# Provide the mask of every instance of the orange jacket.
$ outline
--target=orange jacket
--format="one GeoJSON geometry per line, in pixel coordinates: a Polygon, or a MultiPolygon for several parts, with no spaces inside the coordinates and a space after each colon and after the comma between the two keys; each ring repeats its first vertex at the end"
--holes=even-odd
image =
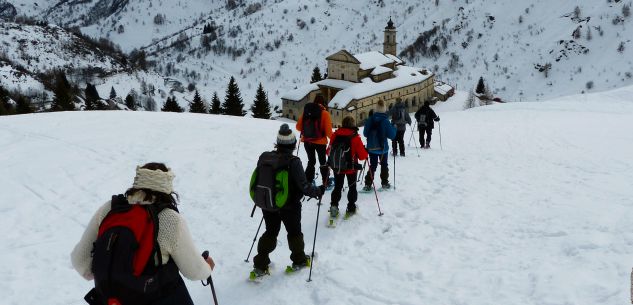
{"type": "MultiPolygon", "coordinates": [[[[332,127],[331,118],[329,113],[323,105],[318,105],[322,108],[321,119],[321,129],[324,133],[323,137],[315,141],[309,141],[314,144],[319,144],[326,145],[328,144],[328,140],[332,135],[332,127]]],[[[296,124],[296,129],[302,134],[303,128],[303,112],[296,124]]],[[[301,141],[304,142],[303,136],[301,136],[301,141]]]]}

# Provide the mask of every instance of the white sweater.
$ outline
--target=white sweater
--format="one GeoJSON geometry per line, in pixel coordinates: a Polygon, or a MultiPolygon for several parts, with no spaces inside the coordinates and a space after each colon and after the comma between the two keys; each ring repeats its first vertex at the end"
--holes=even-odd
{"type": "MultiPolygon", "coordinates": [[[[190,233],[183,217],[178,213],[170,209],[165,209],[158,214],[159,224],[159,228],[157,240],[161,251],[163,264],[166,264],[171,257],[174,260],[180,271],[185,277],[191,280],[202,280],[208,278],[211,274],[210,266],[206,263],[195,246],[190,233]]],[[[112,207],[109,201],[100,207],[92,218],[80,240],[71,253],[71,259],[74,269],[87,280],[92,280],[94,277],[91,270],[92,260],[91,252],[93,248],[93,244],[97,238],[99,226],[112,207]]],[[[146,202],[137,202],[137,204],[150,204],[146,202]]]]}

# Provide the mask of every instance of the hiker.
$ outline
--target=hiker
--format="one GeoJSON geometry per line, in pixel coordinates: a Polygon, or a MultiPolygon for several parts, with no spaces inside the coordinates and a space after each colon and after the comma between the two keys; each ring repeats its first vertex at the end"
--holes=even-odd
{"type": "MultiPolygon", "coordinates": [[[[282,124],[277,135],[276,148],[273,152],[266,152],[261,155],[251,183],[251,191],[253,199],[258,206],[259,192],[252,188],[259,183],[265,182],[265,169],[264,164],[274,164],[278,165],[272,170],[287,169],[287,189],[285,193],[287,198],[279,209],[270,209],[262,208],[263,217],[265,222],[265,231],[259,240],[257,247],[258,254],[253,258],[254,268],[250,276],[251,280],[269,274],[270,254],[277,246],[277,237],[280,231],[282,221],[287,232],[287,238],[293,269],[299,269],[303,267],[309,267],[311,258],[304,253],[304,242],[301,227],[301,200],[304,195],[315,198],[320,198],[325,190],[324,184],[318,187],[310,183],[306,178],[301,160],[293,154],[297,141],[294,134],[287,124],[282,124]]],[[[264,192],[264,199],[270,197],[264,192]]],[[[277,184],[278,180],[271,183],[277,184]]],[[[271,188],[275,186],[267,186],[271,188]]]]}
{"type": "Polygon", "coordinates": [[[367,139],[367,149],[369,156],[370,169],[365,176],[365,185],[362,191],[370,191],[374,180],[374,176],[379,162],[381,166],[380,176],[381,180],[381,184],[384,189],[389,189],[391,186],[388,179],[389,178],[388,159],[389,148],[387,139],[394,139],[396,135],[396,129],[390,123],[386,111],[385,101],[379,100],[374,110],[373,115],[368,118],[365,122],[363,134],[367,139]]]}
{"type": "Polygon", "coordinates": [[[329,170],[326,163],[326,149],[328,141],[332,134],[332,125],[330,115],[325,106],[325,98],[320,94],[315,97],[314,102],[305,105],[303,114],[299,118],[295,128],[301,133],[301,140],[304,144],[305,149],[308,159],[308,163],[305,172],[305,176],[310,183],[314,183],[316,159],[318,157],[323,184],[327,186],[329,175],[329,170]]]}
{"type": "Polygon", "coordinates": [[[339,213],[338,205],[342,195],[342,191],[345,179],[347,179],[348,186],[346,216],[350,216],[356,212],[357,191],[356,186],[357,172],[359,168],[363,169],[358,163],[359,160],[366,160],[368,155],[360,136],[353,117],[347,115],[342,122],[342,127],[337,130],[333,135],[328,149],[329,161],[330,166],[333,168],[335,185],[331,195],[330,217],[337,217],[339,213]]]}
{"type": "Polygon", "coordinates": [[[149,163],[137,168],[133,185],[122,195],[117,195],[98,209],[88,224],[80,240],[71,253],[71,261],[75,270],[87,280],[95,280],[95,287],[84,297],[89,304],[142,304],[161,305],[194,304],[179,271],[190,280],[203,280],[209,278],[215,265],[212,258],[203,259],[201,254],[195,246],[185,220],[178,212],[177,206],[178,196],[173,189],[174,174],[164,163],[149,163]],[[129,270],[131,264],[134,270],[129,270]]]}
{"type": "Polygon", "coordinates": [[[391,122],[396,128],[396,136],[392,143],[393,155],[396,156],[398,155],[398,145],[400,149],[400,156],[404,157],[405,155],[404,135],[407,127],[406,124],[411,125],[412,121],[410,116],[405,106],[399,98],[394,106],[389,112],[391,116],[391,122]]]}
{"type": "Polygon", "coordinates": [[[429,149],[431,140],[432,132],[434,128],[434,122],[439,122],[440,120],[439,116],[430,107],[429,101],[425,101],[423,106],[416,112],[414,116],[418,124],[419,138],[421,148],[429,149]],[[427,136],[425,141],[424,133],[425,135],[425,132],[427,136]]]}

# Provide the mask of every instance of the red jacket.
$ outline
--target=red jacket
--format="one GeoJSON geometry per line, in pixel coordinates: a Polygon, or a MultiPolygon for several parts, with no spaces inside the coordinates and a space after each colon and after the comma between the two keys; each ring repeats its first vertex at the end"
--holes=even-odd
{"type": "MultiPolygon", "coordinates": [[[[351,149],[350,154],[351,152],[353,162],[357,164],[359,160],[366,160],[368,157],[368,153],[362,141],[361,137],[357,134],[356,136],[352,138],[350,145],[351,149]]],[[[357,129],[339,128],[333,134],[330,140],[330,144],[327,149],[327,154],[329,155],[331,148],[332,142],[333,144],[337,136],[349,136],[357,133],[357,129]]],[[[343,174],[351,174],[355,172],[355,168],[350,170],[344,170],[339,173],[343,174]]]]}
{"type": "MultiPolygon", "coordinates": [[[[319,105],[322,110],[321,117],[321,128],[324,133],[323,137],[315,141],[311,141],[311,143],[324,145],[328,145],[328,138],[330,138],[330,144],[331,142],[332,130],[332,126],[331,119],[330,115],[323,105],[319,105]]],[[[296,124],[296,129],[302,134],[303,128],[303,113],[299,118],[296,124]]],[[[305,142],[303,136],[301,134],[301,142],[305,142]]]]}

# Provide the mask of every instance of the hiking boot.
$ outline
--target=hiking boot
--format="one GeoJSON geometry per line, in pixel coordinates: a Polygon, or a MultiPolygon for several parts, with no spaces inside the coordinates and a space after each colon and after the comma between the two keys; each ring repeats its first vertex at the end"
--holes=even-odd
{"type": "Polygon", "coordinates": [[[366,185],[361,189],[366,192],[373,190],[372,189],[372,187],[370,185],[366,185]]]}
{"type": "Polygon", "coordinates": [[[401,153],[400,154],[401,157],[405,157],[405,153],[403,152],[401,153]]]}
{"type": "Polygon", "coordinates": [[[348,204],[346,210],[346,214],[352,214],[356,213],[356,205],[354,204],[348,204]]]}
{"type": "Polygon", "coordinates": [[[306,255],[305,257],[305,261],[301,263],[292,263],[292,269],[294,270],[298,270],[305,267],[310,267],[311,263],[311,259],[309,255],[306,255]]]}
{"type": "Polygon", "coordinates": [[[425,147],[423,148],[427,149],[430,149],[430,142],[427,142],[425,147]]]}
{"type": "Polygon", "coordinates": [[[331,218],[335,218],[338,217],[339,213],[339,211],[338,206],[331,206],[329,210],[330,216],[331,218]]]}
{"type": "Polygon", "coordinates": [[[382,183],[382,188],[385,189],[390,189],[391,187],[390,183],[389,182],[386,182],[382,183]]]}
{"type": "Polygon", "coordinates": [[[250,272],[249,279],[251,280],[255,280],[262,277],[266,275],[270,275],[270,273],[269,268],[263,269],[255,268],[250,272]]]}

